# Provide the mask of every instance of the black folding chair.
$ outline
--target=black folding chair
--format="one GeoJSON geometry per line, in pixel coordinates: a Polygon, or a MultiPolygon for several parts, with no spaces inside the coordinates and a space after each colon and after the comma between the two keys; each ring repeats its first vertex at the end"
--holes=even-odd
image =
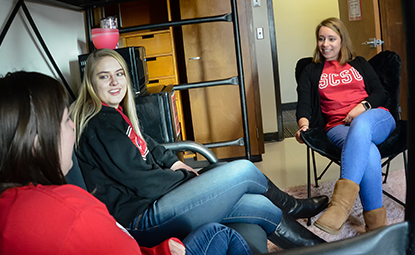
{"type": "MultiPolygon", "coordinates": [[[[388,99],[386,105],[396,121],[396,128],[382,144],[378,145],[379,150],[383,159],[382,168],[386,168],[383,172],[385,184],[389,173],[390,162],[400,154],[403,153],[404,167],[407,178],[407,161],[406,157],[407,143],[406,139],[407,135],[407,126],[406,121],[400,119],[400,112],[399,99],[401,72],[401,59],[397,53],[390,51],[383,51],[378,54],[368,61],[372,66],[378,75],[382,84],[386,91],[388,99]]],[[[329,168],[333,162],[340,165],[341,149],[335,146],[331,143],[324,130],[316,128],[310,128],[305,132],[301,132],[301,137],[307,146],[307,180],[308,196],[311,197],[311,163],[313,167],[315,186],[318,187],[318,183],[329,168]],[[330,160],[329,164],[323,170],[318,176],[315,156],[315,151],[330,160]]],[[[304,67],[311,62],[312,58],[301,58],[297,63],[295,72],[297,81],[304,67]]],[[[384,194],[403,206],[406,204],[386,191],[383,191],[384,194]]],[[[308,224],[312,224],[309,218],[308,224]]]]}

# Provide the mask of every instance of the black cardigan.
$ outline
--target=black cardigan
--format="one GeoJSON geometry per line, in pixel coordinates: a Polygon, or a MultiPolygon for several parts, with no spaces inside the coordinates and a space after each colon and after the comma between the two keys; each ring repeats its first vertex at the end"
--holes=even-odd
{"type": "Polygon", "coordinates": [[[114,108],[103,106],[101,111],[90,120],[81,137],[79,146],[76,152],[85,181],[88,190],[106,205],[109,211],[119,223],[127,227],[135,217],[144,212],[154,201],[196,175],[183,169],[175,171],[169,169],[178,159],[173,152],[158,144],[148,136],[144,135],[149,151],[145,161],[139,151],[126,134],[129,125],[114,108]]]}
{"type": "MultiPolygon", "coordinates": [[[[308,119],[310,128],[325,128],[326,120],[322,112],[320,102],[320,95],[318,87],[319,82],[324,66],[324,62],[321,63],[311,63],[306,66],[299,76],[297,89],[298,97],[296,117],[297,117],[297,122],[300,118],[304,117],[308,119]]],[[[362,75],[367,93],[369,95],[365,100],[369,102],[373,108],[384,106],[386,95],[383,87],[377,75],[370,64],[362,57],[357,57],[348,63],[358,71],[362,75]]]]}

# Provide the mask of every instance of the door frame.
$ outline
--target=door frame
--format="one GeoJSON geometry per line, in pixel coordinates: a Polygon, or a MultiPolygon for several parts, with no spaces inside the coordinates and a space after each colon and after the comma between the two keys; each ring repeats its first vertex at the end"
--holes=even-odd
{"type": "Polygon", "coordinates": [[[273,72],[274,84],[275,102],[276,106],[277,122],[277,133],[275,137],[277,141],[281,141],[284,139],[283,128],[282,106],[281,95],[281,91],[279,71],[278,63],[277,44],[275,25],[273,6],[273,0],[267,0],[268,19],[269,27],[269,34],[271,49],[271,55],[273,72]]]}

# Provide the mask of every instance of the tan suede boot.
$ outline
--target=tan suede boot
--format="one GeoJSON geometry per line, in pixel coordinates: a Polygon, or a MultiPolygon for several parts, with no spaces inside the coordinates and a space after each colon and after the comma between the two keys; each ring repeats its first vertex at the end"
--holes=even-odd
{"type": "Polygon", "coordinates": [[[348,217],[353,206],[359,191],[359,185],[352,181],[347,179],[339,179],[336,183],[329,207],[320,217],[314,224],[317,227],[330,234],[337,235],[340,231],[348,217]]]}
{"type": "Polygon", "coordinates": [[[382,206],[380,208],[368,211],[364,211],[363,214],[366,226],[365,225],[366,231],[367,232],[369,232],[379,228],[387,225],[386,209],[382,206]]]}

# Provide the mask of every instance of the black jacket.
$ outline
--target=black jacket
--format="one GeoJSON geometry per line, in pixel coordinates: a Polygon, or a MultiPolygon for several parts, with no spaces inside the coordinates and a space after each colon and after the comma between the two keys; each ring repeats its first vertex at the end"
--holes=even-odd
{"type": "MultiPolygon", "coordinates": [[[[297,117],[297,122],[300,118],[304,117],[308,119],[310,128],[324,128],[326,121],[321,109],[320,100],[320,95],[318,86],[325,62],[321,63],[311,63],[305,66],[299,77],[297,89],[298,97],[296,117],[297,117]]],[[[369,95],[365,100],[371,104],[372,108],[376,108],[380,106],[384,106],[386,94],[382,85],[377,75],[370,64],[362,57],[357,56],[353,61],[347,63],[352,66],[362,75],[367,93],[369,95]]]]}
{"type": "Polygon", "coordinates": [[[76,152],[79,162],[88,190],[106,205],[109,211],[119,223],[127,227],[135,217],[144,212],[154,201],[196,175],[193,173],[180,169],[176,171],[169,169],[178,159],[174,153],[157,143],[148,136],[144,137],[149,150],[145,161],[137,148],[126,134],[129,125],[114,108],[103,106],[101,111],[90,120],[82,135],[76,152]]]}

